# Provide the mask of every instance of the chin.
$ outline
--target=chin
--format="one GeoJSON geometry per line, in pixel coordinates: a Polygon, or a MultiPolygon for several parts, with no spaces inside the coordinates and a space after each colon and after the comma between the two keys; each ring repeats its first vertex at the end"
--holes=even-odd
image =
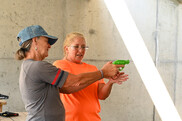
{"type": "Polygon", "coordinates": [[[80,64],[82,62],[80,61],[75,61],[75,63],[80,64]]]}

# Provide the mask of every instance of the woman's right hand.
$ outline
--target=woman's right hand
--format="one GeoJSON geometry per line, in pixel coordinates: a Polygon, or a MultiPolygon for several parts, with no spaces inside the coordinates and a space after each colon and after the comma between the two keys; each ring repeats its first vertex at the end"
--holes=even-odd
{"type": "Polygon", "coordinates": [[[116,65],[112,64],[112,61],[107,62],[104,66],[103,66],[101,70],[103,71],[104,78],[110,78],[115,76],[120,73],[119,71],[119,67],[124,67],[124,65],[116,65]]]}

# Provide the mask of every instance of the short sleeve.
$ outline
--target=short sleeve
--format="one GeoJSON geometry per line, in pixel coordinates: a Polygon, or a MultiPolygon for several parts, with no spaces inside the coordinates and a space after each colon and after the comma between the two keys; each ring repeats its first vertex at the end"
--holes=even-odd
{"type": "Polygon", "coordinates": [[[69,73],[65,71],[57,68],[51,64],[47,62],[43,61],[37,61],[33,64],[32,65],[30,70],[33,72],[30,72],[32,76],[34,79],[35,80],[39,81],[43,81],[50,84],[54,85],[61,88],[62,87],[64,83],[67,78],[68,74],[69,73]]]}

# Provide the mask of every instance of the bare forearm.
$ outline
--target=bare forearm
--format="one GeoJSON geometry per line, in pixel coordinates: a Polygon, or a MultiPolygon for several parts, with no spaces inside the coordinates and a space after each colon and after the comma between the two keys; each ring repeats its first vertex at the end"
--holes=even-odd
{"type": "Polygon", "coordinates": [[[98,84],[100,85],[98,93],[98,96],[100,100],[105,100],[110,94],[112,87],[113,83],[107,82],[109,83],[103,84],[98,84]]]}
{"type": "Polygon", "coordinates": [[[69,74],[67,79],[63,86],[60,90],[60,92],[65,93],[72,93],[80,90],[84,88],[93,83],[102,78],[102,76],[100,72],[101,71],[94,71],[96,72],[84,73],[77,75],[69,74]]]}
{"type": "Polygon", "coordinates": [[[60,90],[61,92],[66,93],[72,93],[80,90],[95,82],[96,81],[101,79],[102,78],[110,78],[114,76],[119,73],[118,68],[119,67],[123,67],[123,65],[113,65],[112,62],[109,62],[107,63],[103,66],[101,70],[102,70],[102,74],[101,71],[90,72],[88,73],[84,73],[77,75],[69,74],[66,81],[63,86],[60,90]]]}
{"type": "Polygon", "coordinates": [[[68,94],[73,93],[79,91],[84,88],[88,86],[82,85],[81,86],[67,87],[61,87],[63,88],[59,89],[60,93],[63,93],[68,94]]]}

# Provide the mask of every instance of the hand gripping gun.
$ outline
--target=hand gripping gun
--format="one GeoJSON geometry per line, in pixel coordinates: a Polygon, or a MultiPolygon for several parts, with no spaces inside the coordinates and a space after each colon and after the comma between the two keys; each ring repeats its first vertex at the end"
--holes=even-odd
{"type": "MultiPolygon", "coordinates": [[[[114,63],[112,64],[119,65],[125,65],[130,63],[130,61],[128,60],[117,60],[112,62],[114,63]]],[[[123,67],[119,68],[119,71],[121,71],[125,68],[123,67]]]]}

